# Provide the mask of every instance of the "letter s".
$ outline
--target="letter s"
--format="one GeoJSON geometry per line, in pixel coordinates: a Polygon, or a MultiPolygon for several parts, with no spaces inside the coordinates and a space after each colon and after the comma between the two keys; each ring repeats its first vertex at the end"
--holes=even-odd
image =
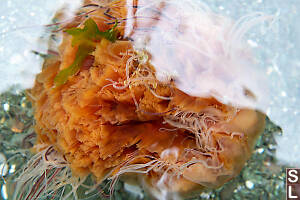
{"type": "Polygon", "coordinates": [[[290,181],[288,182],[295,183],[298,181],[298,177],[297,174],[298,174],[296,170],[289,170],[288,174],[289,176],[288,180],[290,181]]]}

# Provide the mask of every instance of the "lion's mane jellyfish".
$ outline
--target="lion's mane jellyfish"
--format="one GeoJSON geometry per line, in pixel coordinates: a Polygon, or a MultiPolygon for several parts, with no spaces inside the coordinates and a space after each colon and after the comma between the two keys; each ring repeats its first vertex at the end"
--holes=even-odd
{"type": "MultiPolygon", "coordinates": [[[[35,110],[37,141],[35,148],[37,161],[29,163],[24,173],[28,172],[44,176],[37,170],[58,168],[48,178],[53,182],[68,183],[57,175],[59,174],[66,179],[80,177],[76,183],[81,183],[87,175],[92,174],[99,184],[106,179],[111,179],[111,190],[119,178],[130,180],[130,184],[142,184],[155,198],[162,199],[189,196],[207,188],[217,188],[236,176],[250,156],[257,137],[264,127],[265,115],[258,110],[262,98],[260,89],[257,85],[261,79],[254,69],[253,55],[242,39],[244,35],[250,27],[266,18],[260,14],[247,15],[235,23],[226,17],[215,14],[204,4],[199,1],[185,0],[127,0],[112,1],[86,0],[73,21],[61,24],[62,41],[56,53],[46,59],[41,73],[37,76],[35,86],[28,92],[35,110]],[[64,167],[71,169],[72,175],[67,172],[64,167]]],[[[38,197],[43,191],[33,186],[27,197],[38,197]]],[[[59,187],[52,184],[51,191],[59,187]]],[[[42,188],[45,181],[39,181],[42,188]]]]}

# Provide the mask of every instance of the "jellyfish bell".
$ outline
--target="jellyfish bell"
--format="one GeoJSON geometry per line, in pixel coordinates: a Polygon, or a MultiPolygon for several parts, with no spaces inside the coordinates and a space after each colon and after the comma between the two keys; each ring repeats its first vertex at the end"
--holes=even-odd
{"type": "Polygon", "coordinates": [[[131,22],[125,29],[133,39],[136,47],[150,52],[151,56],[151,63],[155,66],[156,72],[156,77],[161,81],[169,81],[171,76],[176,82],[176,87],[182,91],[192,96],[217,98],[220,102],[238,107],[258,109],[264,112],[268,101],[266,94],[267,88],[266,80],[254,60],[253,54],[243,40],[244,34],[252,27],[270,18],[259,13],[255,13],[246,17],[235,23],[227,17],[215,14],[206,6],[200,1],[193,1],[189,0],[179,1],[174,1],[156,1],[147,8],[156,9],[161,13],[159,15],[152,10],[146,12],[147,6],[145,6],[135,14],[144,18],[136,20],[137,27],[131,26],[131,22]],[[150,30],[140,28],[139,25],[142,27],[151,27],[150,30]],[[251,91],[253,95],[249,96],[247,91],[251,91]],[[143,24],[145,17],[148,25],[143,24]]]}
{"type": "MultiPolygon", "coordinates": [[[[226,17],[214,14],[206,5],[196,1],[185,0],[133,1],[110,1],[90,0],[85,2],[80,12],[83,17],[64,30],[62,43],[59,48],[59,55],[46,60],[42,72],[37,76],[35,86],[29,91],[35,111],[37,145],[48,145],[61,154],[64,162],[68,162],[74,176],[85,177],[91,173],[99,183],[107,178],[112,181],[111,190],[121,176],[124,181],[142,185],[157,199],[179,199],[184,196],[189,196],[207,188],[217,188],[236,176],[240,171],[251,154],[256,139],[264,127],[264,114],[257,110],[261,94],[257,92],[259,75],[253,80],[248,76],[255,72],[252,62],[252,54],[242,42],[241,38],[245,30],[243,24],[239,27],[226,17]]],[[[51,153],[45,150],[46,158],[51,153]]],[[[37,151],[45,152],[43,148],[37,151]]]]}

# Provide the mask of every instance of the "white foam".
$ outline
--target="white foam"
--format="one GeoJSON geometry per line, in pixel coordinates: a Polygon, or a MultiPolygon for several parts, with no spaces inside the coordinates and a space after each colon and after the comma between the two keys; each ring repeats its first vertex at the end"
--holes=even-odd
{"type": "Polygon", "coordinates": [[[63,0],[46,0],[40,1],[30,0],[25,2],[20,0],[14,1],[9,0],[0,2],[0,7],[9,12],[7,13],[2,13],[0,28],[0,77],[1,82],[0,87],[0,93],[5,91],[11,87],[17,85],[22,89],[32,88],[35,79],[35,75],[40,72],[43,60],[38,56],[32,53],[31,51],[37,51],[41,53],[46,53],[48,49],[48,43],[47,45],[48,38],[45,34],[45,27],[42,25],[46,25],[50,23],[56,11],[64,6],[71,12],[65,12],[70,15],[66,17],[72,17],[74,11],[80,4],[81,0],[72,0],[72,2],[63,0]],[[42,35],[46,38],[41,39],[42,35]],[[21,12],[14,12],[16,11],[23,11],[21,12]]]}

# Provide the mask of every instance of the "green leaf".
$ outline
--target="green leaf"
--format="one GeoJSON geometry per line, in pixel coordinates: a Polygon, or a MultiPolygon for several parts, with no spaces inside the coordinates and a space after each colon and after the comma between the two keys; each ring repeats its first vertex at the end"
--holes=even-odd
{"type": "Polygon", "coordinates": [[[77,73],[80,69],[83,63],[83,62],[88,55],[95,50],[95,47],[87,45],[83,45],[83,44],[79,46],[76,55],[76,57],[73,63],[67,68],[60,71],[56,77],[55,76],[54,82],[56,86],[60,86],[66,83],[67,82],[69,77],[72,76],[77,73]]]}
{"type": "Polygon", "coordinates": [[[69,77],[77,73],[80,69],[82,65],[84,60],[89,54],[95,50],[96,46],[96,42],[102,38],[104,38],[112,42],[116,42],[118,33],[116,29],[118,24],[117,19],[114,26],[110,29],[106,31],[102,32],[99,30],[98,26],[95,21],[91,18],[90,18],[84,22],[84,28],[71,28],[65,31],[69,34],[73,36],[72,41],[72,46],[78,46],[78,51],[77,49],[76,57],[74,61],[68,68],[64,69],[58,73],[54,80],[56,86],[60,86],[66,83],[69,77]]]}
{"type": "Polygon", "coordinates": [[[93,40],[98,40],[102,38],[104,38],[112,42],[115,42],[117,38],[117,32],[116,27],[118,23],[116,20],[114,27],[106,31],[102,32],[99,29],[95,21],[91,18],[90,18],[84,23],[84,27],[83,29],[79,28],[71,28],[65,31],[69,34],[73,36],[72,45],[77,45],[79,44],[88,42],[89,43],[95,41],[93,40]]]}
{"type": "Polygon", "coordinates": [[[85,21],[83,29],[79,28],[73,28],[66,30],[67,33],[73,36],[72,43],[73,46],[76,45],[83,43],[89,42],[93,42],[97,37],[97,36],[100,32],[97,25],[93,19],[91,18],[89,18],[89,19],[85,21]]]}

